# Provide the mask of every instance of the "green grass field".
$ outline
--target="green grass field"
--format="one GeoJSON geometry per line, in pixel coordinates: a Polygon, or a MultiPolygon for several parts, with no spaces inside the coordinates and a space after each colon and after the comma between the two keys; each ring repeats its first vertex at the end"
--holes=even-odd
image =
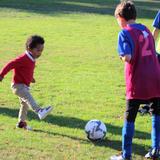
{"type": "MultiPolygon", "coordinates": [[[[29,132],[15,128],[19,109],[19,102],[17,97],[13,95],[10,89],[11,73],[8,74],[0,85],[0,160],[108,160],[110,156],[121,150],[121,131],[123,123],[123,113],[125,109],[125,90],[123,74],[123,64],[117,55],[117,37],[119,30],[117,23],[113,16],[115,7],[119,1],[109,0],[13,0],[0,0],[0,69],[7,62],[23,52],[25,42],[28,36],[32,34],[41,34],[46,40],[44,53],[37,62],[35,73],[36,84],[31,86],[33,95],[40,105],[45,106],[50,104],[54,106],[54,110],[44,121],[40,121],[37,116],[30,110],[28,114],[28,124],[34,128],[34,132],[29,132]],[[106,125],[108,131],[104,141],[97,143],[91,143],[86,137],[84,131],[84,127],[89,119],[98,119],[103,121],[106,125]]],[[[135,137],[133,141],[133,160],[142,160],[151,145],[150,137],[151,125],[151,118],[147,116],[142,117],[138,114],[136,124],[135,137]]],[[[135,2],[138,9],[138,17],[137,21],[145,24],[152,30],[151,24],[155,15],[160,7],[160,1],[143,0],[139,0],[135,2]]]]}

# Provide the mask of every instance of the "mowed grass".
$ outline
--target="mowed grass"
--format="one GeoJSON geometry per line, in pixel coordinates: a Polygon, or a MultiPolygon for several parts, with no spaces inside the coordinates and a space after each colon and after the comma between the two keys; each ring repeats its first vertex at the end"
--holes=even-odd
{"type": "MultiPolygon", "coordinates": [[[[25,50],[25,42],[28,36],[34,34],[41,34],[45,39],[45,49],[42,56],[37,61],[37,65],[35,71],[36,84],[31,85],[31,91],[36,100],[41,106],[51,105],[55,106],[53,111],[45,120],[40,121],[35,113],[30,110],[28,114],[28,124],[34,128],[34,131],[29,132],[15,128],[19,109],[19,104],[18,99],[10,90],[11,73],[8,74],[0,85],[0,160],[86,160],[103,160],[107,159],[121,149],[121,131],[123,123],[123,113],[125,109],[125,90],[123,74],[123,64],[119,59],[117,55],[117,37],[119,30],[117,23],[113,16],[115,7],[119,1],[107,0],[56,0],[58,1],[50,0],[11,0],[0,0],[0,45],[0,68],[4,66],[6,62],[20,54],[25,50]],[[91,143],[86,137],[84,130],[85,125],[89,119],[97,119],[101,120],[106,124],[107,130],[107,134],[104,141],[97,143],[91,143]]],[[[151,145],[150,137],[151,125],[151,118],[148,116],[141,117],[137,115],[135,137],[133,141],[133,160],[142,160],[151,145]]],[[[151,25],[154,17],[160,5],[159,1],[136,1],[138,8],[139,17],[138,21],[143,23],[152,29],[151,25]]]]}

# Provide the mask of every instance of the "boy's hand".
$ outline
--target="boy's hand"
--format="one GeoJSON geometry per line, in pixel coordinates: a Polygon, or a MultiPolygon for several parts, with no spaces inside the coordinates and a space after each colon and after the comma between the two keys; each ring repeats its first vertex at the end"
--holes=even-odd
{"type": "Polygon", "coordinates": [[[122,61],[130,63],[131,59],[131,55],[129,54],[127,54],[123,56],[120,56],[120,58],[122,61]]]}
{"type": "Polygon", "coordinates": [[[34,78],[33,78],[31,82],[34,83],[36,82],[34,78]]]}
{"type": "Polygon", "coordinates": [[[144,106],[138,109],[138,111],[142,116],[148,113],[150,114],[150,105],[149,104],[145,104],[144,106]]]}
{"type": "Polygon", "coordinates": [[[4,80],[3,79],[0,75],[0,81],[4,80]]]}

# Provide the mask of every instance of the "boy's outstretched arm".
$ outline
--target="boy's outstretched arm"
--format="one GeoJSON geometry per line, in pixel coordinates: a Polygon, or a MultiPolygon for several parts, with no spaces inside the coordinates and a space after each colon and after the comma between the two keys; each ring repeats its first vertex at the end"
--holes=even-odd
{"type": "Polygon", "coordinates": [[[0,78],[1,76],[0,81],[2,81],[2,80],[7,73],[11,70],[19,66],[21,63],[18,58],[13,60],[12,60],[5,65],[0,71],[0,78]]]}

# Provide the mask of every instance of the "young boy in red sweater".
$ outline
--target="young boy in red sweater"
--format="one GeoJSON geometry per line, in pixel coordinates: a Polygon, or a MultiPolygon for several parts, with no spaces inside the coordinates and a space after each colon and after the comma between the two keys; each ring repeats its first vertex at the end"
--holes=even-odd
{"type": "Polygon", "coordinates": [[[18,96],[20,101],[20,105],[21,105],[19,113],[19,120],[17,126],[19,128],[23,128],[31,131],[31,127],[27,126],[26,120],[27,116],[28,108],[31,107],[36,114],[37,112],[39,119],[43,119],[51,112],[52,108],[53,107],[49,106],[45,108],[40,108],[30,93],[29,89],[30,83],[35,83],[35,80],[33,76],[35,67],[36,59],[40,57],[44,48],[44,44],[45,42],[43,38],[43,37],[36,35],[32,35],[27,39],[26,44],[26,52],[21,55],[7,63],[1,70],[0,73],[0,81],[2,81],[5,75],[11,70],[13,70],[13,74],[11,87],[14,94],[18,96]]]}

